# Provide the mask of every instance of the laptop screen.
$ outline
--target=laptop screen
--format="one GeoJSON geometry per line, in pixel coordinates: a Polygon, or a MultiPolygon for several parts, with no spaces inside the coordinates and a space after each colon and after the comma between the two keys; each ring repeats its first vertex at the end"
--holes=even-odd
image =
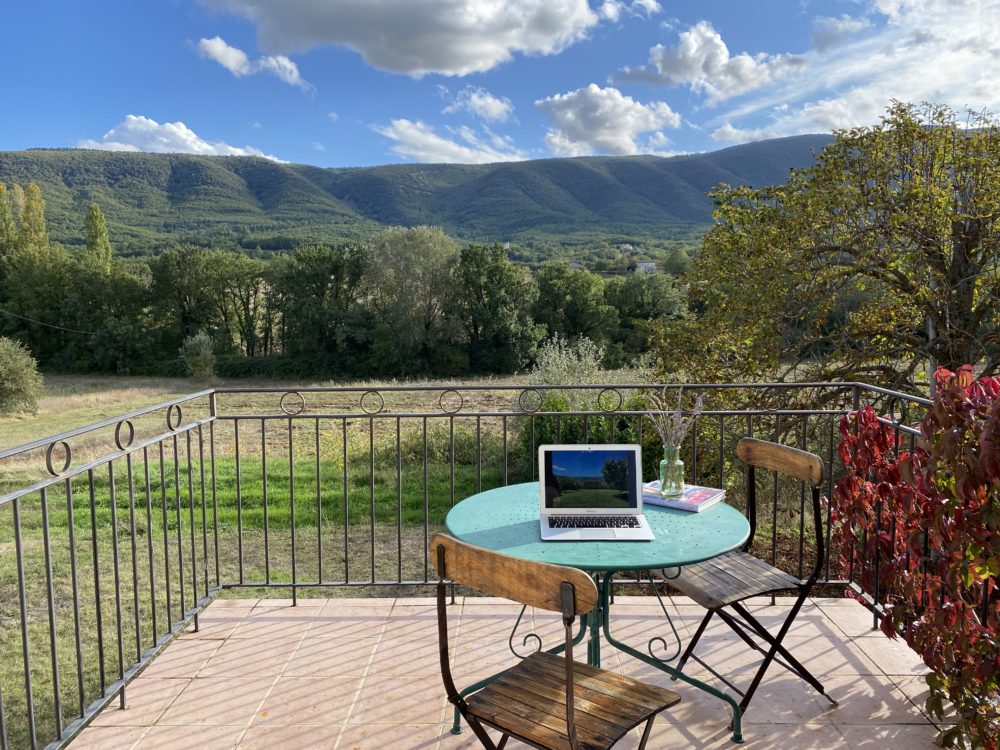
{"type": "Polygon", "coordinates": [[[581,510],[594,511],[626,511],[638,508],[638,450],[631,446],[608,446],[595,448],[577,447],[549,447],[542,451],[542,476],[545,509],[552,511],[581,510]]]}

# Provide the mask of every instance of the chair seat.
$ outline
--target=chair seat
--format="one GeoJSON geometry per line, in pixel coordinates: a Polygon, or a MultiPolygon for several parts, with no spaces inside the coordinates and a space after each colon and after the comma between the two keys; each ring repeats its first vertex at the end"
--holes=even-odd
{"type": "Polygon", "coordinates": [[[734,551],[706,561],[682,567],[677,578],[666,578],[669,584],[707,609],[717,609],[753,596],[803,587],[803,581],[745,552],[734,551]]]}
{"type": "MultiPolygon", "coordinates": [[[[547,748],[569,748],[566,720],[566,671],[565,656],[538,653],[527,657],[496,680],[467,699],[469,711],[483,722],[503,732],[547,748]]],[[[675,692],[580,663],[574,663],[574,696],[576,735],[580,747],[589,750],[608,749],[630,730],[655,714],[679,702],[680,698],[675,692]]]]}

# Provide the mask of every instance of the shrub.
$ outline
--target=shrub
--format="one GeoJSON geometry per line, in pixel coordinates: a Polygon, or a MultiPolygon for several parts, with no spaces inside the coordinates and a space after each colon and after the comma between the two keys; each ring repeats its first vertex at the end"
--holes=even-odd
{"type": "Polygon", "coordinates": [[[37,363],[28,350],[20,343],[7,338],[0,337],[0,414],[8,414],[22,411],[37,412],[37,403],[43,394],[43,380],[37,369],[37,363]]]}
{"type": "Polygon", "coordinates": [[[944,731],[941,740],[947,746],[997,748],[1000,743],[1000,596],[995,584],[1000,568],[1000,377],[975,379],[967,365],[956,374],[940,368],[935,375],[938,390],[931,409],[920,425],[921,438],[911,450],[897,454],[901,442],[891,426],[881,423],[871,406],[842,419],[840,454],[847,470],[834,492],[834,534],[831,554],[838,553],[843,572],[860,569],[859,584],[884,604],[883,631],[892,638],[902,636],[930,668],[928,710],[942,719],[946,699],[955,705],[958,722],[944,731]]]}
{"type": "Polygon", "coordinates": [[[543,385],[574,385],[600,382],[605,350],[584,336],[573,342],[556,334],[540,346],[536,358],[536,363],[529,375],[530,382],[543,385]]]}
{"type": "Polygon", "coordinates": [[[211,380],[215,375],[215,364],[214,347],[211,337],[203,331],[185,339],[179,353],[187,368],[189,375],[198,380],[211,380]]]}

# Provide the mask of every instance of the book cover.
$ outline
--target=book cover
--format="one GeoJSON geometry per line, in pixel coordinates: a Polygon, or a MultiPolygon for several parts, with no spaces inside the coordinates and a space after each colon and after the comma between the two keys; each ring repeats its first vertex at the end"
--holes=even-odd
{"type": "Polygon", "coordinates": [[[725,489],[698,486],[685,484],[684,496],[676,498],[663,498],[659,493],[660,482],[656,480],[643,485],[643,502],[650,504],[695,512],[699,512],[725,499],[725,489]]]}

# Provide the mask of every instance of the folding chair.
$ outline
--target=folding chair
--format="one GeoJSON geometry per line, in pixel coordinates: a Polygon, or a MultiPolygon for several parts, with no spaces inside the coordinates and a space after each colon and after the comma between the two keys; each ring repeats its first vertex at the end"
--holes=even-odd
{"type": "Polygon", "coordinates": [[[642,722],[646,722],[639,749],[645,748],[655,715],[681,700],[675,692],[573,661],[573,626],[576,616],[593,610],[599,595],[593,580],[581,570],[524,560],[470,545],[440,533],[430,540],[430,552],[440,577],[436,590],[441,671],[449,702],[454,704],[487,750],[501,750],[511,736],[533,747],[566,750],[593,750],[609,748],[642,722]],[[450,671],[446,593],[446,580],[542,609],[561,612],[565,629],[565,655],[537,652],[494,678],[489,684],[464,699],[456,688],[450,671]],[[502,734],[496,745],[484,727],[492,727],[502,734]]]}
{"type": "Polygon", "coordinates": [[[766,441],[744,437],[738,444],[737,455],[747,467],[747,496],[750,536],[740,551],[734,551],[706,561],[681,567],[675,578],[662,571],[654,571],[672,586],[708,610],[677,665],[680,671],[691,657],[742,696],[740,707],[744,712],[772,660],[801,677],[836,706],[836,701],[826,694],[822,685],[782,644],[821,570],[825,553],[819,488],[823,481],[824,469],[822,459],[808,452],[766,441]],[[755,471],[757,467],[799,479],[811,488],[816,548],[815,564],[808,578],[801,580],[749,554],[756,529],[756,492],[755,471]],[[751,647],[765,656],[746,692],[742,691],[692,653],[713,616],[717,615],[751,647]],[[741,602],[749,597],[773,594],[790,590],[797,592],[796,600],[776,635],[771,635],[741,602]],[[755,635],[769,648],[765,649],[754,640],[755,635]]]}

